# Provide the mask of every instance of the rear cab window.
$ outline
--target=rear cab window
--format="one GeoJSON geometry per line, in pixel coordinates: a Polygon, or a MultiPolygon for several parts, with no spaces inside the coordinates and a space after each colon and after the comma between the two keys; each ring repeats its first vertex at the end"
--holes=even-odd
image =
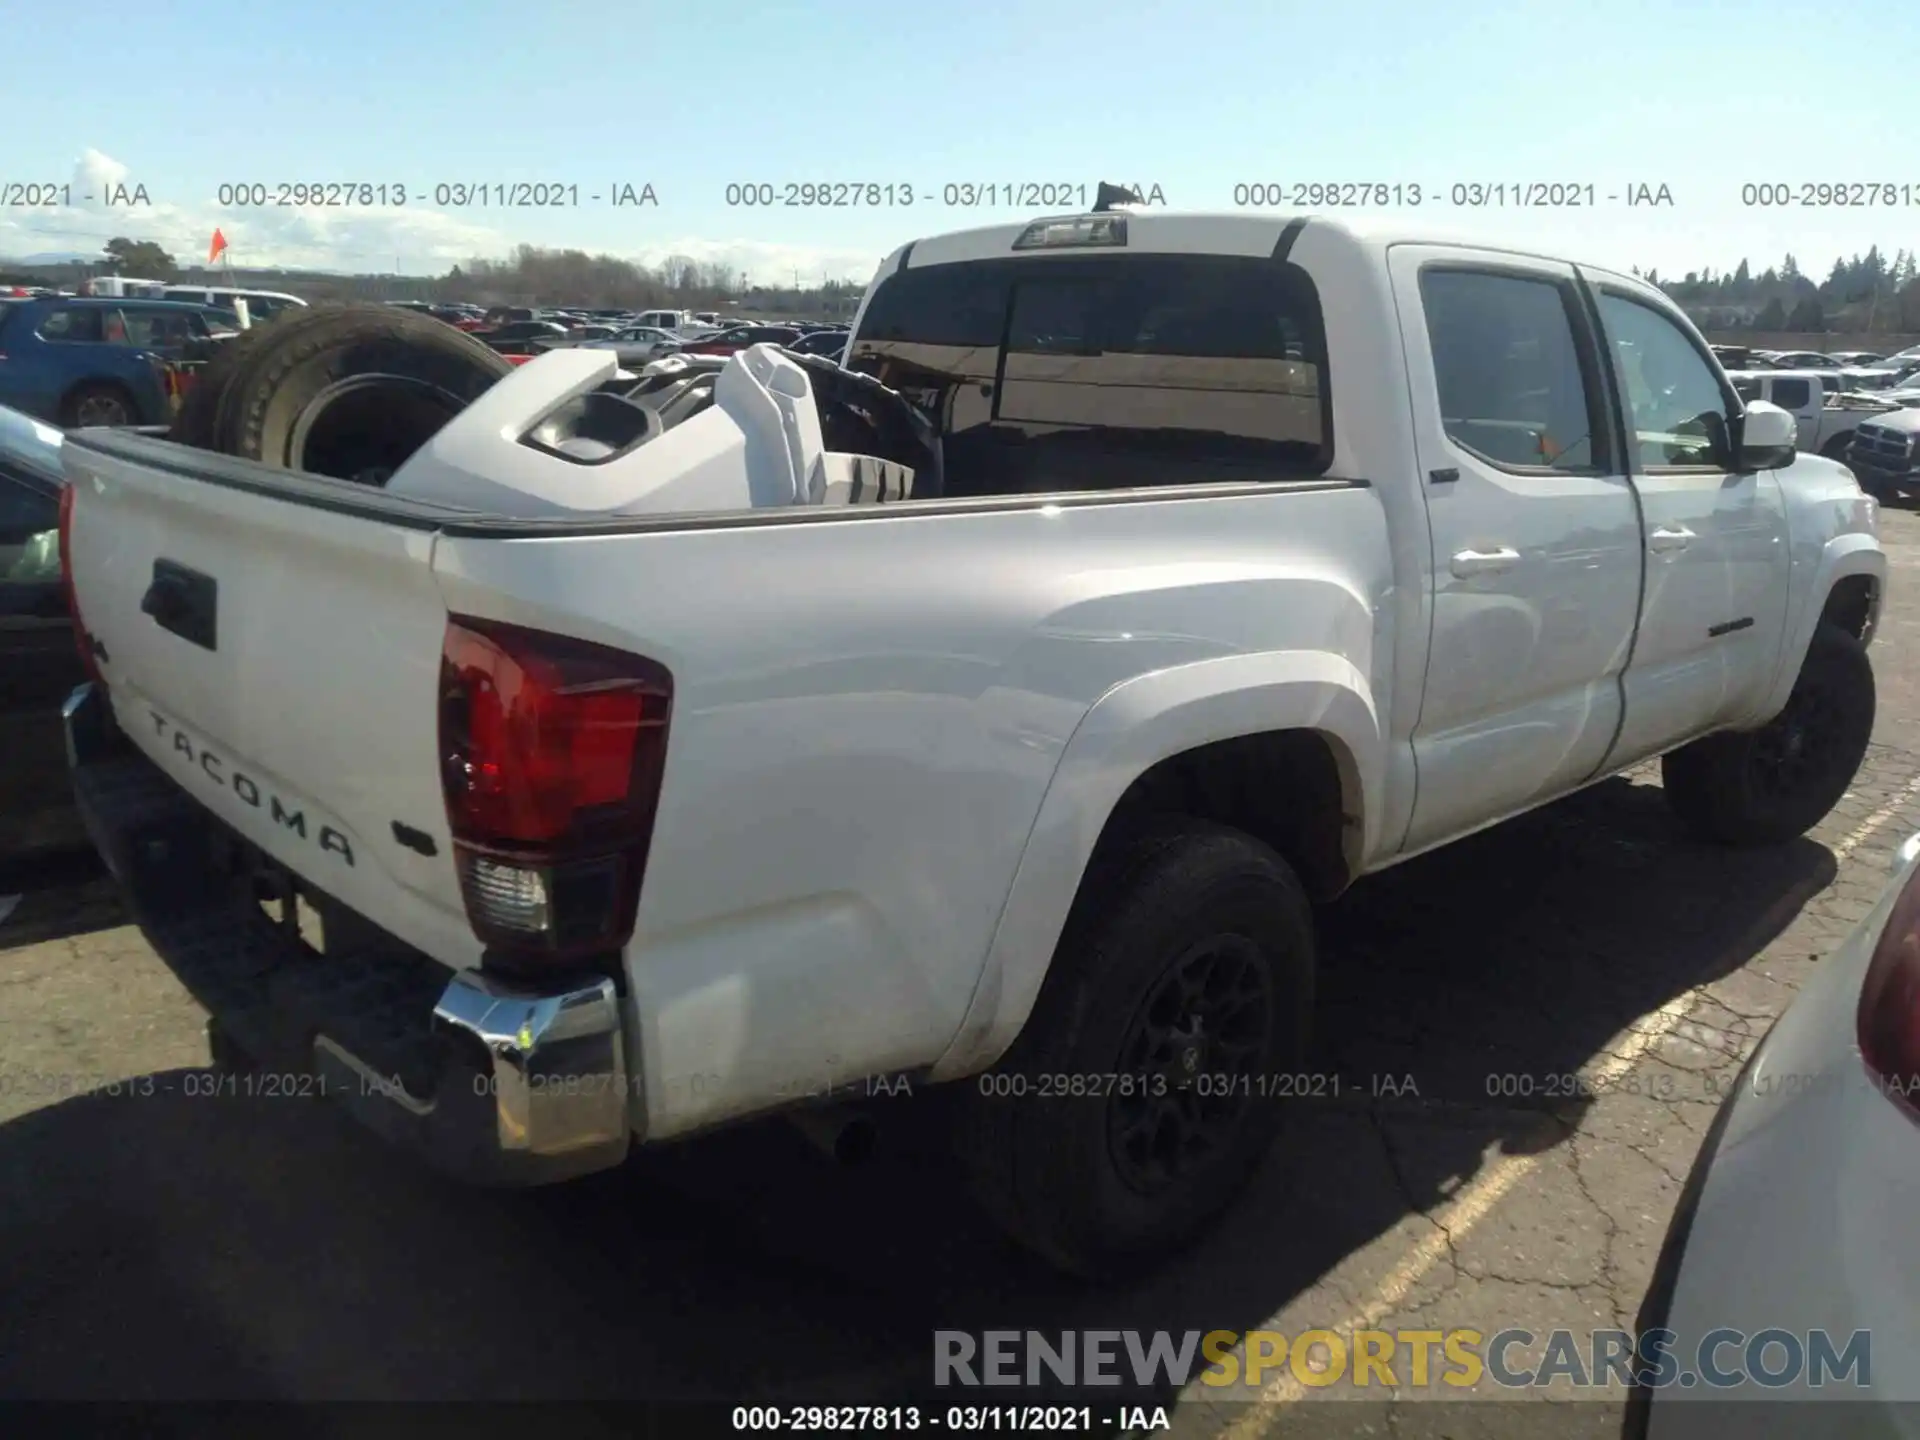
{"type": "Polygon", "coordinates": [[[1787,409],[1796,410],[1807,406],[1812,400],[1812,382],[1806,378],[1797,377],[1789,378],[1784,377],[1774,380],[1772,403],[1787,409]]]}
{"type": "Polygon", "coordinates": [[[965,497],[1306,478],[1324,473],[1333,454],[1323,323],[1317,292],[1299,267],[1258,258],[1140,253],[1120,256],[1016,257],[935,265],[894,273],[875,289],[846,363],[902,392],[937,420],[943,437],[947,495],[965,497]]]}

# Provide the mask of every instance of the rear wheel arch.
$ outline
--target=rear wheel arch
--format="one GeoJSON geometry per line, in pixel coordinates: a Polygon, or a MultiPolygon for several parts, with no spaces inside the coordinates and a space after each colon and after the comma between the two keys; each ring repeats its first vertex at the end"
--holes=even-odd
{"type": "MultiPolygon", "coordinates": [[[[1369,696],[1352,685],[1359,673],[1335,656],[1313,656],[1308,675],[1196,697],[1153,714],[1136,716],[1125,706],[1102,722],[1109,733],[1070,745],[1044,800],[1016,872],[965,1017],[929,1078],[954,1080],[987,1068],[1012,1045],[1035,1011],[1073,912],[1107,855],[1124,848],[1138,827],[1182,818],[1235,830],[1269,847],[1293,868],[1310,899],[1322,901],[1340,893],[1361,871],[1384,788],[1385,746],[1369,696]],[[1298,720],[1266,729],[1244,722],[1250,717],[1298,720]],[[1185,743],[1147,744],[1184,733],[1185,743]]],[[[1162,671],[1144,680],[1159,685],[1175,683],[1162,671]]]]}
{"type": "Polygon", "coordinates": [[[62,393],[55,412],[65,424],[73,425],[76,405],[88,393],[110,393],[124,403],[133,423],[138,423],[140,416],[140,406],[130,387],[118,378],[88,377],[76,381],[62,393]]]}
{"type": "Polygon", "coordinates": [[[1096,855],[1153,815],[1173,814],[1211,822],[1254,836],[1289,861],[1315,900],[1329,900],[1343,891],[1357,875],[1364,847],[1364,792],[1359,765],[1348,743],[1337,735],[1310,728],[1290,728],[1232,737],[1199,745],[1159,760],[1136,777],[1109,812],[1094,850],[1096,855]],[[1288,803],[1272,803],[1283,795],[1288,803]]]}

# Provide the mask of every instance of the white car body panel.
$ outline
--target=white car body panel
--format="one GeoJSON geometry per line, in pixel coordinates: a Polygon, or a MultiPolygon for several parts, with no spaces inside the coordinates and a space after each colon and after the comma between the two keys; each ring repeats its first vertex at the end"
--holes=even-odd
{"type": "MultiPolygon", "coordinates": [[[[1864,974],[1897,892],[1915,864],[1911,845],[1894,882],[1838,950],[1827,958],[1762,1041],[1727,1108],[1685,1238],[1674,1289],[1658,1326],[1674,1332],[1670,1353],[1688,1369],[1706,1335],[1723,1327],[1753,1335],[1770,1327],[1827,1332],[1837,1352],[1860,1330],[1871,1336],[1869,1384],[1831,1378],[1816,1386],[1804,1370],[1784,1386],[1664,1386],[1653,1392],[1648,1440],[1840,1440],[1861,1435],[1913,1435],[1912,1409],[1920,1400],[1920,1367],[1913,1364],[1912,1341],[1920,1331],[1920,1295],[1908,1260],[1912,1196],[1920,1185],[1920,1137],[1912,1120],[1863,1065],[1856,1034],[1856,1015],[1864,974]]],[[[1741,1364],[1738,1345],[1716,1357],[1723,1369],[1741,1364]]]]}

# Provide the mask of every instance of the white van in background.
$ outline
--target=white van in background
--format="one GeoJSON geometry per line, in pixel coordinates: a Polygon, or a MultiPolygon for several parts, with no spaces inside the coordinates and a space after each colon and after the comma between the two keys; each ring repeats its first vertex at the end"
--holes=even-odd
{"type": "Polygon", "coordinates": [[[118,276],[102,276],[80,281],[79,294],[91,297],[156,299],[169,298],[167,286],[162,281],[135,279],[118,276]]]}
{"type": "Polygon", "coordinates": [[[235,300],[245,300],[248,316],[254,320],[265,320],[290,307],[306,307],[308,302],[295,296],[279,292],[199,286],[168,285],[159,298],[211,306],[227,310],[235,310],[235,300]]]}

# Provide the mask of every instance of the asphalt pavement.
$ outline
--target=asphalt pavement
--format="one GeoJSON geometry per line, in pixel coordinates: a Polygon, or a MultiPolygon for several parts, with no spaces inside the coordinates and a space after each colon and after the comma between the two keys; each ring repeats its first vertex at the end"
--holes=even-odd
{"type": "MultiPolygon", "coordinates": [[[[935,1330],[1260,1330],[1631,1326],[1678,1192],[1720,1095],[1766,1027],[1879,893],[1891,847],[1920,827],[1920,513],[1896,509],[1884,524],[1895,575],[1875,654],[1882,703],[1874,747],[1852,793],[1811,838],[1773,851],[1729,852],[1687,843],[1664,808],[1652,770],[1614,781],[1362,883],[1324,916],[1318,1069],[1340,1083],[1309,1103],[1249,1197],[1207,1241],[1145,1281],[1097,1290],[1061,1281],[1013,1250],[958,1197],[922,1097],[881,1101],[881,1143],[868,1165],[837,1168],[782,1123],[752,1125],[642,1156],[626,1169],[548,1191],[463,1190],[393,1156],[319,1100],[226,1094],[208,1078],[202,1013],[148,950],[87,856],[15,873],[22,897],[0,928],[0,1397],[37,1399],[882,1401],[926,1385],[935,1330]]],[[[1530,1400],[1475,1390],[1448,1398],[1372,1393],[1368,1425],[1391,1434],[1615,1434],[1622,1396],[1539,1409],[1569,1395],[1549,1388],[1530,1400]]],[[[1251,1388],[1156,1395],[1181,1435],[1355,1434],[1360,1415],[1278,1370],[1251,1388]]]]}

